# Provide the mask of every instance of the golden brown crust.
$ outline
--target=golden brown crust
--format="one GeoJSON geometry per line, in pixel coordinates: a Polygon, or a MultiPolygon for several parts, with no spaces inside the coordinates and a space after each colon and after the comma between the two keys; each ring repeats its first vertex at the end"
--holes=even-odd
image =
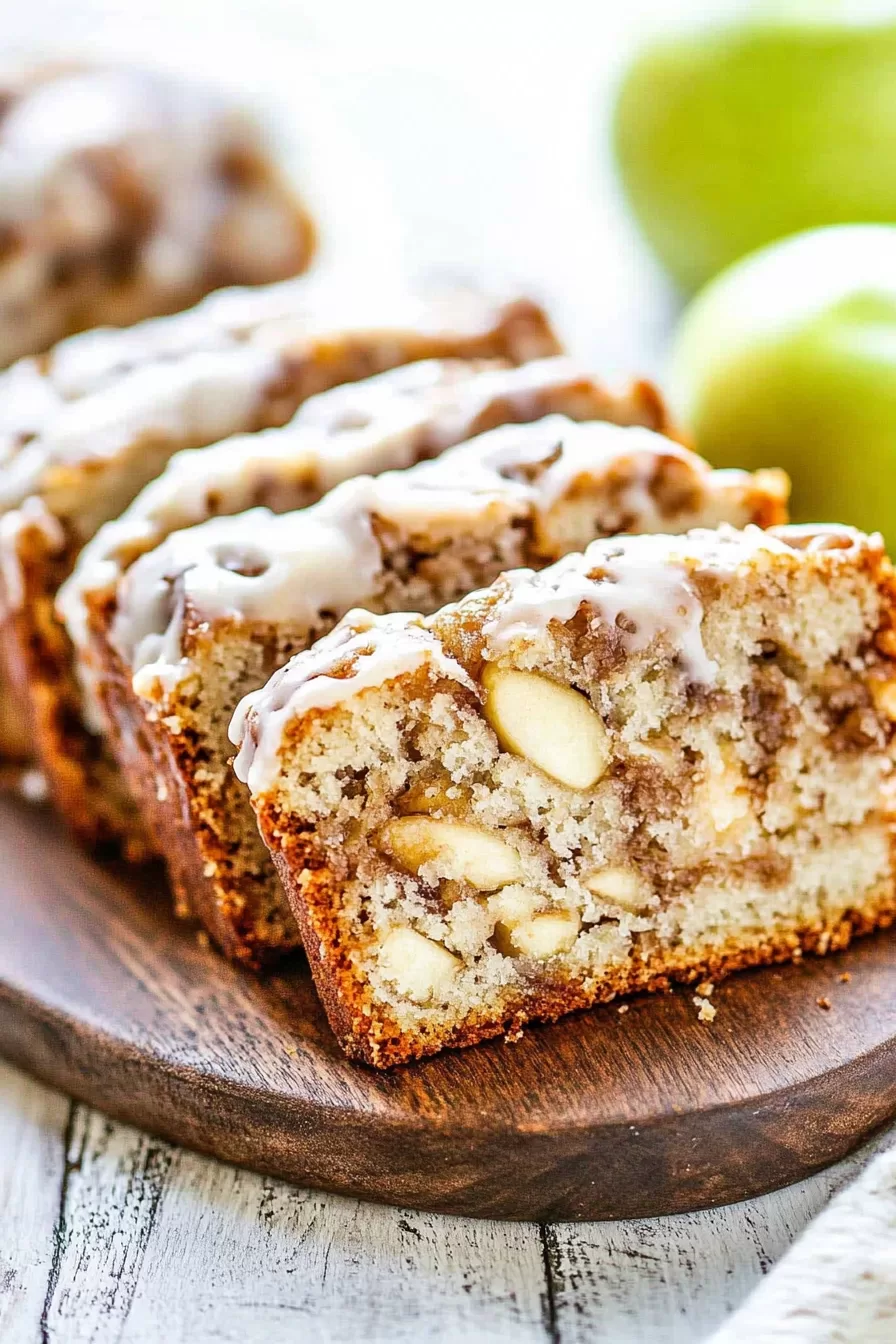
{"type": "Polygon", "coordinates": [[[807,927],[796,926],[740,944],[734,939],[697,955],[689,948],[659,951],[645,957],[633,956],[629,964],[601,977],[589,990],[579,984],[548,983],[503,1002],[498,1017],[475,1011],[447,1032],[409,1035],[373,997],[353,966],[343,942],[339,916],[341,880],[329,867],[314,830],[297,828],[293,820],[269,806],[258,812],[259,824],[297,918],[317,990],[339,1043],[350,1057],[382,1069],[428,1056],[446,1048],[465,1047],[501,1036],[514,1037],[530,1022],[552,1022],[563,1016],[628,994],[668,990],[675,983],[690,983],[705,979],[715,982],[738,970],[799,960],[806,953],[824,954],[846,948],[852,938],[896,923],[896,893],[891,885],[855,908],[848,908],[807,927]]]}
{"type": "Polygon", "coordinates": [[[16,557],[22,590],[16,602],[6,605],[2,628],[4,654],[13,689],[21,706],[26,733],[44,770],[52,799],[79,840],[93,847],[119,846],[126,857],[139,862],[151,855],[142,824],[126,792],[118,785],[117,772],[102,740],[84,729],[80,716],[81,698],[73,667],[69,640],[54,611],[55,592],[69,571],[72,557],[67,547],[56,544],[39,525],[21,527],[16,538],[16,557]]]}
{"type": "MultiPolygon", "coordinates": [[[[27,698],[22,696],[13,678],[13,670],[8,664],[5,649],[8,637],[4,621],[0,620],[0,769],[4,763],[14,767],[26,767],[33,758],[33,735],[30,730],[27,698]]],[[[14,778],[16,770],[12,770],[7,777],[14,778]]]]}
{"type": "MultiPolygon", "coordinates": [[[[178,734],[159,723],[133,690],[130,671],[107,643],[102,648],[102,703],[110,728],[110,744],[157,852],[165,857],[178,915],[199,920],[228,958],[258,971],[300,946],[299,932],[284,901],[279,909],[267,912],[254,896],[251,874],[231,874],[232,856],[215,827],[220,799],[204,787],[197,775],[195,750],[189,734],[178,734]]],[[[228,785],[236,791],[240,787],[234,776],[228,785]]]]}

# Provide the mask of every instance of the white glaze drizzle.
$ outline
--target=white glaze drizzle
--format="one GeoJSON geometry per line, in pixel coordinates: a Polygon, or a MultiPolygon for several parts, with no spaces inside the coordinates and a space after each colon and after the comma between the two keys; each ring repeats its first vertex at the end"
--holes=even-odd
{"type": "Polygon", "coordinates": [[[253,792],[264,787],[276,767],[279,748],[287,725],[311,710],[326,709],[428,664],[435,676],[451,678],[476,694],[476,687],[462,666],[445,652],[440,642],[423,624],[419,615],[395,614],[374,618],[362,611],[350,611],[333,631],[280,669],[263,688],[244,697],[233,716],[229,732],[231,741],[239,748],[234,764],[235,773],[253,792]],[[328,674],[348,663],[351,669],[345,678],[335,678],[328,674]]]}
{"type": "Polygon", "coordinates": [[[134,436],[154,429],[157,422],[175,439],[218,438],[248,428],[245,413],[228,422],[223,414],[229,381],[240,389],[240,409],[252,388],[256,407],[284,358],[311,363],[340,344],[374,352],[384,361],[414,357],[415,347],[438,340],[455,345],[498,331],[504,311],[502,304],[471,292],[430,297],[357,292],[329,282],[302,278],[256,291],[234,290],[211,296],[189,313],[153,320],[122,331],[87,332],[59,344],[53,352],[46,373],[35,360],[22,360],[0,375],[0,507],[10,508],[46,487],[55,466],[112,459],[134,447],[134,436]]]}
{"type": "Polygon", "coordinates": [[[207,86],[165,74],[130,68],[102,67],[54,70],[48,67],[5,84],[10,103],[0,123],[0,221],[14,228],[17,248],[0,271],[0,359],[5,363],[25,349],[46,346],[58,334],[67,298],[54,291],[54,267],[59,257],[96,258],[122,235],[121,210],[94,164],[97,154],[111,154],[147,201],[148,229],[134,241],[135,286],[147,288],[146,308],[162,308],[175,297],[193,292],[225,260],[233,273],[263,279],[297,269],[305,233],[294,203],[265,162],[259,129],[244,111],[207,86]],[[250,182],[228,181],[223,169],[227,156],[247,153],[262,170],[250,182]],[[261,249],[251,221],[262,211],[269,228],[261,249]]]}
{"type": "Polygon", "coordinates": [[[142,491],[119,519],[104,525],[80,554],[75,570],[58,595],[57,607],[77,648],[85,650],[90,640],[86,622],[87,595],[113,587],[136,555],[158,546],[172,531],[194,526],[213,514],[235,514],[251,505],[262,482],[269,501],[280,493],[287,508],[303,490],[322,494],[347,478],[410,466],[425,451],[437,453],[468,434],[481,414],[497,403],[522,421],[548,398],[560,405],[566,392],[580,404],[588,388],[596,412],[606,400],[606,394],[565,357],[555,357],[508,369],[454,360],[421,361],[354,384],[343,385],[308,400],[287,427],[234,437],[206,448],[176,453],[160,476],[142,491]]]}
{"type": "Polygon", "coordinates": [[[791,548],[804,549],[808,552],[815,552],[838,549],[865,548],[884,551],[885,546],[882,534],[878,532],[866,534],[849,525],[834,523],[812,523],[810,524],[789,524],[774,529],[774,534],[787,542],[791,548]]]}
{"type": "MultiPolygon", "coordinates": [[[[740,531],[725,525],[715,530],[697,529],[678,537],[646,535],[604,539],[538,573],[526,569],[503,575],[489,591],[498,596],[481,628],[486,640],[485,657],[503,654],[511,643],[538,641],[550,621],[568,622],[584,603],[594,612],[593,621],[615,625],[620,614],[634,622],[634,629],[622,630],[631,651],[643,650],[661,633],[672,642],[690,679],[712,685],[718,669],[704,649],[701,636],[702,606],[687,577],[696,570],[729,576],[767,556],[790,555],[796,562],[803,549],[816,551],[849,540],[851,549],[880,549],[881,540],[842,527],[777,528],[767,533],[752,525],[740,531]],[[807,536],[818,541],[806,548],[807,536]]],[[[332,708],[359,693],[414,671],[420,660],[419,649],[407,641],[408,630],[427,636],[426,650],[438,671],[476,691],[465,670],[445,653],[435,631],[440,623],[461,618],[465,605],[474,603],[480,615],[483,593],[476,593],[430,617],[408,615],[379,617],[353,612],[328,637],[294,658],[261,689],[243,698],[229,728],[232,742],[240,748],[238,774],[256,796],[266,790],[275,778],[285,730],[308,711],[332,708]],[[335,667],[343,665],[356,649],[364,655],[363,665],[343,680],[327,676],[335,667]],[[439,665],[438,652],[448,661],[439,665]]]]}
{"type": "MultiPolygon", "coordinates": [[[[593,610],[601,623],[617,628],[629,653],[646,650],[662,632],[676,645],[683,668],[691,681],[712,686],[719,668],[705,653],[701,631],[703,609],[688,575],[695,569],[726,575],[764,555],[794,554],[794,546],[787,543],[788,533],[798,546],[801,536],[820,534],[818,526],[803,530],[784,527],[766,531],[751,525],[740,531],[725,523],[714,530],[697,528],[682,536],[654,535],[597,539],[581,555],[569,555],[543,571],[519,570],[503,576],[504,592],[483,629],[490,650],[497,653],[515,641],[538,639],[549,621],[569,622],[583,604],[593,610]]],[[[820,529],[825,536],[849,534],[857,545],[869,540],[851,529],[820,529]]]]}
{"type": "MultiPolygon", "coordinates": [[[[275,516],[265,509],[252,510],[234,519],[214,519],[194,529],[172,534],[165,545],[141,558],[124,579],[125,590],[133,582],[141,587],[141,601],[131,607],[124,592],[124,615],[115,622],[112,639],[117,649],[135,668],[134,688],[141,695],[157,680],[170,689],[189,670],[182,665],[180,634],[184,606],[195,608],[201,600],[203,615],[209,619],[270,620],[275,611],[278,619],[311,626],[323,610],[341,614],[355,604],[358,592],[368,597],[381,568],[382,554],[372,531],[366,494],[354,489],[356,482],[347,482],[347,489],[321,517],[311,508],[297,515],[275,516]],[[256,559],[267,563],[263,584],[231,567],[256,559]],[[281,544],[270,558],[259,542],[285,518],[292,526],[279,528],[281,544]]],[[[358,484],[364,486],[371,478],[359,478],[358,484]]]]}
{"type": "MultiPolygon", "coordinates": [[[[427,548],[451,541],[458,532],[476,531],[496,536],[514,519],[536,519],[544,510],[539,477],[515,479],[510,464],[531,468],[540,461],[551,462],[547,504],[553,508],[567,440],[575,444],[568,483],[580,491],[590,442],[592,467],[586,477],[600,525],[601,509],[619,509],[618,491],[610,502],[605,496],[607,470],[632,465],[637,497],[646,471],[642,454],[653,469],[670,453],[691,464],[701,499],[717,510],[713,473],[702,460],[652,432],[598,423],[578,425],[558,415],[531,424],[498,428],[409,470],[347,480],[313,507],[277,517],[263,511],[230,519],[220,518],[173,535],[157,549],[135,561],[119,584],[111,639],[120,656],[139,670],[139,693],[148,694],[155,678],[168,690],[189,672],[180,652],[182,604],[156,603],[160,587],[175,584],[194,617],[203,620],[243,617],[260,621],[315,624],[320,611],[336,612],[373,600],[384,556],[371,528],[374,517],[398,533],[404,543],[427,548]],[[257,574],[242,575],[220,560],[248,555],[257,574]],[[333,573],[337,556],[344,570],[333,573]]],[[[729,499],[732,516],[745,507],[737,491],[729,499]]]]}
{"type": "Polygon", "coordinates": [[[501,386],[515,387],[519,378],[527,386],[541,375],[551,382],[575,376],[579,370],[566,356],[533,361],[518,368],[508,367],[502,360],[478,361],[430,359],[404,364],[380,374],[354,382],[340,384],[309,399],[299,408],[292,423],[334,434],[347,433],[368,428],[393,411],[396,404],[408,399],[429,401],[430,396],[459,398],[462,394],[457,385],[466,385],[474,374],[481,380],[490,372],[497,374],[501,386]]]}
{"type": "MultiPolygon", "coordinates": [[[[22,91],[6,113],[0,126],[0,196],[4,218],[17,220],[38,217],[45,205],[47,187],[65,166],[86,150],[111,147],[128,149],[133,165],[155,187],[173,191],[201,187],[196,175],[212,171],[227,143],[246,136],[246,121],[207,88],[144,71],[107,68],[62,71],[36,81],[22,91]]],[[[194,200],[196,210],[206,203],[194,200]]]]}
{"type": "Polygon", "coordinates": [[[692,681],[712,685],[718,666],[706,655],[701,637],[702,606],[689,582],[685,567],[673,557],[682,552],[666,535],[637,537],[638,546],[628,546],[627,539],[593,543],[583,555],[570,555],[545,571],[517,570],[505,575],[506,592],[484,628],[490,653],[499,652],[514,642],[536,639],[552,619],[567,624],[583,604],[594,612],[597,623],[620,629],[624,646],[630,653],[647,649],[662,631],[678,646],[683,666],[692,681]]]}
{"type": "Polygon", "coordinates": [[[219,438],[250,419],[259,403],[263,387],[277,372],[278,360],[269,350],[249,349],[193,354],[174,367],[157,365],[137,369],[99,395],[72,402],[41,437],[24,446],[3,469],[0,479],[0,508],[13,508],[32,492],[54,489],[54,469],[90,462],[115,461],[146,435],[164,439],[219,438]]]}
{"type": "MultiPolygon", "coordinates": [[[[300,319],[311,323],[329,301],[329,288],[310,275],[255,288],[234,287],[215,291],[189,310],[168,316],[148,319],[123,329],[103,328],[86,331],[60,341],[46,358],[46,374],[42,376],[59,400],[71,400],[92,394],[136,368],[156,361],[173,362],[191,354],[224,349],[248,343],[268,325],[276,326],[284,321],[300,319]]],[[[22,360],[21,366],[33,366],[34,361],[22,360]]]]}
{"type": "Polygon", "coordinates": [[[57,519],[50,513],[39,499],[31,498],[26,500],[20,508],[0,515],[0,614],[6,614],[19,608],[24,600],[24,583],[19,556],[18,544],[21,534],[31,528],[36,528],[41,531],[51,549],[61,551],[65,545],[65,534],[57,519]]]}

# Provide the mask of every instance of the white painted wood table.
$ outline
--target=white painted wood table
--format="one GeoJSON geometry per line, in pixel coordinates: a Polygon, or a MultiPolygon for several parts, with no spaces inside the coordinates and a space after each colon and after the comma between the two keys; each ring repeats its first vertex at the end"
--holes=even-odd
{"type": "Polygon", "coordinates": [[[177,1149],[69,1101],[0,1063],[0,1340],[7,1344],[336,1344],[356,1340],[371,1344],[498,1341],[528,1344],[700,1344],[738,1305],[839,1187],[854,1176],[880,1142],[835,1168],[785,1191],[712,1212],[622,1223],[537,1225],[476,1221],[390,1209],[296,1188],[177,1149]]]}
{"type": "MultiPolygon", "coordinates": [[[[699,1344],[739,1304],[836,1190],[859,1170],[867,1152],[792,1189],[716,1212],[628,1223],[541,1226],[477,1222],[376,1207],[304,1190],[217,1164],[107,1120],[0,1064],[0,1341],[4,1344],[245,1344],[505,1340],[520,1344],[699,1344]]],[[[662,0],[633,0],[610,15],[600,0],[454,0],[448,10],[407,0],[256,0],[250,7],[237,0],[33,0],[3,9],[6,47],[42,41],[137,54],[216,72],[294,110],[300,150],[308,139],[337,261],[349,251],[421,270],[527,277],[559,307],[575,348],[605,373],[658,367],[673,308],[660,279],[624,220],[598,127],[613,58],[632,27],[670,9],[662,0]]]]}

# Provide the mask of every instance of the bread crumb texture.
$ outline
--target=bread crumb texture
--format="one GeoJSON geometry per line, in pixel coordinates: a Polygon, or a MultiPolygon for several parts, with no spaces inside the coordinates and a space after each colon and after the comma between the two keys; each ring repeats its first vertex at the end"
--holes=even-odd
{"type": "MultiPolygon", "coordinates": [[[[347,1051],[380,1066],[496,1035],[635,989],[665,987],[671,979],[711,981],[732,969],[834,948],[894,916],[892,833],[887,801],[892,725],[881,691],[896,675],[887,653],[894,579],[879,542],[842,529],[814,533],[784,527],[771,535],[753,529],[605,542],[540,574],[513,575],[424,621],[351,621],[275,677],[245,718],[246,772],[261,828],[290,894],[331,1020],[347,1051]]],[[[705,982],[695,1000],[703,1022],[715,1016],[705,982]]]]}
{"type": "MultiPolygon", "coordinates": [[[[657,564],[655,538],[628,539],[522,581],[513,576],[420,624],[439,658],[418,657],[408,671],[350,688],[365,655],[336,653],[328,677],[313,676],[277,709],[275,763],[262,751],[271,716],[257,710],[254,801],[264,833],[293,900],[332,1020],[348,1050],[381,1065],[482,1038],[637,988],[654,988],[676,978],[711,980],[733,968],[828,949],[893,916],[892,839],[886,800],[892,726],[881,691],[895,675],[877,637],[889,628],[894,580],[879,545],[850,532],[827,534],[819,542],[792,528],[767,541],[732,531],[694,534],[657,564]],[[574,571],[596,587],[576,589],[562,613],[554,600],[574,571]]],[[[703,1022],[713,1018],[709,984],[695,998],[703,1022]]],[[[377,642],[371,618],[354,643],[377,642]]],[[[381,640],[380,655],[403,636],[394,629],[381,640]]]]}

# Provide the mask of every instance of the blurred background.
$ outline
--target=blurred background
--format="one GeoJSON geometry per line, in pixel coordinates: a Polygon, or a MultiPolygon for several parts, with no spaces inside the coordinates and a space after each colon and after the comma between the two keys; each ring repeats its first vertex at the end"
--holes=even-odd
{"type": "MultiPolygon", "coordinates": [[[[622,7],[570,0],[457,0],[447,7],[401,0],[167,0],[33,0],[3,9],[4,43],[10,54],[50,51],[116,55],[203,75],[244,91],[262,108],[297,159],[297,172],[322,220],[328,258],[429,272],[525,280],[558,305],[578,351],[609,372],[655,365],[670,321],[671,302],[659,270],[629,224],[615,183],[606,128],[613,80],[631,43],[662,21],[669,0],[634,0],[622,7]]],[[[684,0],[674,10],[705,11],[707,5],[684,0]]]]}
{"type": "Polygon", "coordinates": [[[550,306],[572,350],[606,378],[636,372],[658,377],[697,449],[717,465],[784,466],[794,479],[794,517],[879,528],[896,545],[896,47],[896,0],[633,0],[614,6],[580,0],[457,0],[445,7],[405,0],[265,0],[31,0],[4,13],[4,42],[10,58],[57,54],[131,59],[214,81],[243,95],[264,117],[321,227],[321,265],[365,277],[522,284],[550,306]],[[794,234],[799,237],[742,262],[754,249],[794,234]]]}

